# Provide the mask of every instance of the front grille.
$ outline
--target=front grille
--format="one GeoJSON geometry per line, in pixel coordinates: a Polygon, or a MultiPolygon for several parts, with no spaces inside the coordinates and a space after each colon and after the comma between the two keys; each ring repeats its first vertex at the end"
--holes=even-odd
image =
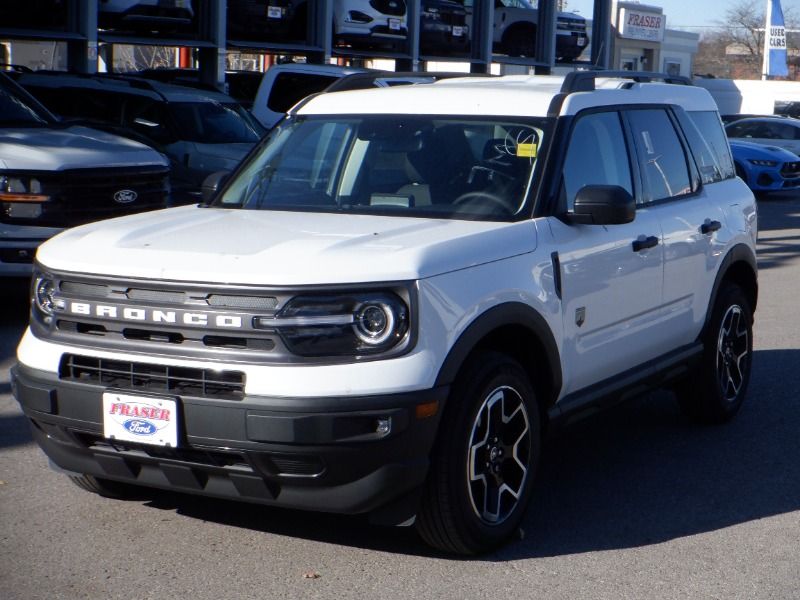
{"type": "Polygon", "coordinates": [[[443,23],[447,25],[456,26],[464,26],[466,23],[466,13],[456,12],[440,11],[440,18],[443,23]]]}
{"type": "Polygon", "coordinates": [[[172,394],[236,400],[240,400],[244,397],[245,374],[238,371],[220,371],[189,367],[179,367],[65,354],[62,358],[59,369],[59,379],[106,386],[126,390],[168,393],[172,394]]]}
{"type": "Polygon", "coordinates": [[[4,222],[57,227],[70,227],[95,221],[165,207],[169,192],[168,169],[161,167],[136,167],[132,168],[102,168],[69,170],[57,173],[47,172],[31,174],[41,181],[43,193],[50,196],[51,200],[42,204],[42,214],[35,218],[12,217],[7,210],[0,211],[0,217],[4,222]],[[132,201],[128,191],[135,192],[136,196],[132,201]]]}
{"type": "Polygon", "coordinates": [[[793,162],[788,162],[783,165],[780,172],[783,177],[788,179],[800,177],[800,162],[797,161],[793,162]]]}
{"type": "Polygon", "coordinates": [[[369,4],[375,10],[387,15],[398,16],[404,16],[406,13],[406,5],[405,0],[370,0],[369,4]]]}
{"type": "Polygon", "coordinates": [[[562,31],[566,31],[584,33],[586,30],[586,26],[585,21],[579,20],[570,19],[562,18],[557,18],[557,29],[562,31]]]}

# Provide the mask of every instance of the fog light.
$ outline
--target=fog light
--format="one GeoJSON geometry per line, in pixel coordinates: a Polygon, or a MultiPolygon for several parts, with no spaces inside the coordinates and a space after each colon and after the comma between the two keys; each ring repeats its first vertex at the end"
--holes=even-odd
{"type": "Polygon", "coordinates": [[[380,418],[376,420],[375,432],[380,435],[388,435],[391,431],[391,417],[386,418],[380,418]]]}

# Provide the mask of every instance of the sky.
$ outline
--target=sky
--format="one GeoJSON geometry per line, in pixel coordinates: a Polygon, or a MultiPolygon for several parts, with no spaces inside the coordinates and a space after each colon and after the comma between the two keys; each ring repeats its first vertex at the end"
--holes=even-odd
{"type": "MultiPolygon", "coordinates": [[[[700,33],[707,29],[715,27],[724,20],[727,9],[739,0],[647,0],[640,3],[655,6],[661,6],[667,19],[666,23],[668,28],[685,30],[700,33]]],[[[591,18],[594,4],[593,0],[567,0],[567,10],[577,12],[586,18],[591,18]]],[[[796,16],[800,16],[800,0],[780,0],[784,13],[791,10],[796,16]]],[[[762,2],[766,8],[766,0],[752,0],[756,2],[762,2]]]]}

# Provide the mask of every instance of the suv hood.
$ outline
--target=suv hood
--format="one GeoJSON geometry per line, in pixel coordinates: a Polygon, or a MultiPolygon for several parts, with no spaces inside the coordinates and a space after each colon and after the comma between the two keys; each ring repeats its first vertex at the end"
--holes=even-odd
{"type": "Polygon", "coordinates": [[[537,240],[535,222],[528,220],[516,223],[504,223],[358,215],[206,208],[188,206],[114,219],[68,230],[40,246],[36,259],[46,268],[62,271],[151,279],[284,286],[414,280],[534,251],[537,240]]]}
{"type": "Polygon", "coordinates": [[[0,167],[8,169],[54,171],[100,167],[120,167],[125,166],[160,165],[167,166],[168,162],[162,155],[146,145],[108,133],[81,126],[72,126],[61,129],[39,128],[0,128],[0,167]]]}

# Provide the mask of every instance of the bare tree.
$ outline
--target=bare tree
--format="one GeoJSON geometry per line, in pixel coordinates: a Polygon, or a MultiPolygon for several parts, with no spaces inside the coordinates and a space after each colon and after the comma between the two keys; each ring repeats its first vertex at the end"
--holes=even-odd
{"type": "Polygon", "coordinates": [[[136,71],[149,68],[170,67],[175,66],[175,48],[162,46],[146,46],[124,45],[116,45],[114,51],[114,70],[121,72],[136,71]]]}
{"type": "MultiPolygon", "coordinates": [[[[761,76],[766,15],[763,2],[753,3],[747,0],[739,0],[728,8],[723,21],[718,22],[716,28],[704,34],[700,41],[697,54],[694,60],[694,71],[699,74],[733,78],[756,79],[761,76]]],[[[787,43],[789,54],[789,63],[793,63],[792,55],[797,53],[797,34],[787,32],[787,43]]],[[[796,21],[791,10],[784,10],[784,14],[787,30],[796,29],[796,21]]]]}

